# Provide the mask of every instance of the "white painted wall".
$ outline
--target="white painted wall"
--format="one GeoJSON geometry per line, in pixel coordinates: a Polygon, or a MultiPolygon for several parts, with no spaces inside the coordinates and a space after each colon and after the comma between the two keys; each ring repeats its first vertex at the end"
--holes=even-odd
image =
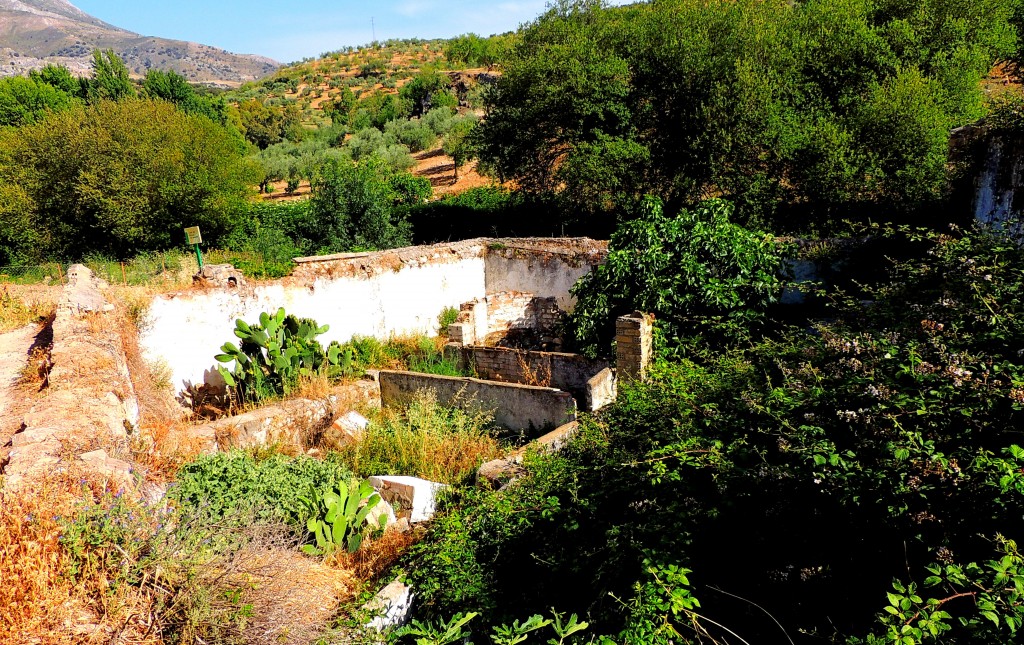
{"type": "Polygon", "coordinates": [[[484,257],[469,257],[432,264],[418,263],[368,276],[321,278],[306,283],[288,279],[256,287],[249,293],[219,290],[157,296],[149,307],[140,335],[140,345],[146,360],[163,362],[170,368],[174,390],[180,393],[189,383],[220,382],[213,357],[224,342],[237,340],[232,333],[237,317],[253,323],[262,311],[272,312],[283,306],[288,313],[330,325],[329,331],[319,338],[325,346],[334,339],[344,343],[356,334],[384,338],[394,334],[436,334],[438,314],[446,307],[453,307],[486,295],[484,257]]]}
{"type": "Polygon", "coordinates": [[[539,297],[555,297],[559,306],[562,310],[571,312],[575,304],[575,298],[570,295],[569,291],[579,278],[591,271],[595,266],[583,261],[556,255],[508,254],[492,251],[486,255],[486,288],[488,293],[496,293],[504,291],[519,291],[532,294],[539,297]]]}

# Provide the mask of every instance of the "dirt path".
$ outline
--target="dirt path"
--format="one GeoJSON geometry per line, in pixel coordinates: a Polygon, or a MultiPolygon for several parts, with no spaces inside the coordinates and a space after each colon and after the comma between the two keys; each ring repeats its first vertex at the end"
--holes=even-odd
{"type": "Polygon", "coordinates": [[[15,385],[23,368],[28,360],[28,354],[39,332],[39,325],[33,324],[12,331],[0,334],[0,446],[4,446],[21,426],[20,419],[8,418],[14,413],[17,401],[24,396],[16,390],[15,385]]]}

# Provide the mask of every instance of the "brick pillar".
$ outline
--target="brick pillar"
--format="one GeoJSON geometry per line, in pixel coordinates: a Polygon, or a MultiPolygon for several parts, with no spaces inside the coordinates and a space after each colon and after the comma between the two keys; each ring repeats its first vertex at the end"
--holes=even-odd
{"type": "Polygon", "coordinates": [[[617,378],[622,382],[645,380],[653,351],[653,315],[636,312],[629,315],[620,317],[616,321],[616,356],[617,378]]]}

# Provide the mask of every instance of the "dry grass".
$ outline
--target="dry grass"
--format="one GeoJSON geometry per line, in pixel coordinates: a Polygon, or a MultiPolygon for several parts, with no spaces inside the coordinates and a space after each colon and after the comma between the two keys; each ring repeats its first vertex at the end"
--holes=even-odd
{"type": "Polygon", "coordinates": [[[326,628],[341,601],[353,599],[360,587],[351,570],[314,561],[296,552],[293,538],[280,527],[254,525],[240,531],[197,526],[170,511],[109,492],[101,481],[80,479],[79,475],[63,474],[39,482],[32,491],[0,494],[0,643],[15,645],[42,645],[72,643],[242,643],[251,644],[308,643],[326,628]]]}
{"type": "Polygon", "coordinates": [[[378,579],[395,565],[412,544],[418,541],[421,536],[422,530],[402,532],[395,530],[388,530],[379,538],[365,541],[355,554],[340,549],[327,558],[327,564],[345,571],[350,571],[354,579],[364,586],[369,583],[378,579]]]}
{"type": "Polygon", "coordinates": [[[550,387],[551,381],[551,367],[549,362],[539,361],[536,368],[532,368],[528,360],[528,353],[520,351],[516,355],[518,372],[522,375],[522,380],[519,382],[527,385],[543,387],[550,387]]]}
{"type": "Polygon", "coordinates": [[[0,289],[0,333],[16,329],[35,322],[42,322],[54,313],[55,305],[51,302],[27,300],[20,296],[15,295],[5,286],[0,289]]]}
{"type": "Polygon", "coordinates": [[[59,542],[61,527],[56,517],[70,512],[75,503],[74,488],[67,478],[56,477],[40,483],[33,495],[0,494],[0,642],[14,644],[33,642],[48,643],[69,642],[68,634],[63,633],[65,625],[75,614],[75,589],[64,575],[65,565],[59,542]]]}

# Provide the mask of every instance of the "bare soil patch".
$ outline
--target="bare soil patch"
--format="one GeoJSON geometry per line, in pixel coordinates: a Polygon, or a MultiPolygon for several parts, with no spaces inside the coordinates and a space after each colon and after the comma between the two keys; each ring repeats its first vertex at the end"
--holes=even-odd
{"type": "Polygon", "coordinates": [[[460,193],[470,189],[491,184],[491,180],[480,175],[477,171],[477,161],[471,161],[462,167],[456,180],[454,174],[454,161],[442,152],[440,146],[432,149],[418,153],[413,156],[417,163],[412,170],[415,176],[427,178],[430,182],[436,197],[451,193],[460,193]]]}

